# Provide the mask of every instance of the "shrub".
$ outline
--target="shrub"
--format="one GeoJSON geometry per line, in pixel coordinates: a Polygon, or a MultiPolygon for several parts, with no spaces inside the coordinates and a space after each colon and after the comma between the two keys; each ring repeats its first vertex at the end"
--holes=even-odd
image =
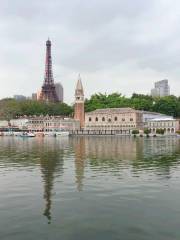
{"type": "Polygon", "coordinates": [[[149,135],[151,131],[147,128],[145,129],[144,130],[144,134],[148,135],[148,133],[149,135]]]}
{"type": "Polygon", "coordinates": [[[139,134],[139,130],[135,130],[137,129],[133,130],[132,131],[133,136],[134,135],[139,134]]]}
{"type": "Polygon", "coordinates": [[[163,135],[165,131],[164,129],[156,129],[156,133],[159,134],[163,135]]]}

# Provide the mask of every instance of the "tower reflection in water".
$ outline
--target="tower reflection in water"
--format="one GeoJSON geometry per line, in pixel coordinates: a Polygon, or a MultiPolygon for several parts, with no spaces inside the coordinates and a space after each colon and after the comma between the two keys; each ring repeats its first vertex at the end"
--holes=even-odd
{"type": "MultiPolygon", "coordinates": [[[[52,212],[53,196],[55,193],[55,189],[65,187],[69,184],[71,184],[71,191],[74,191],[74,187],[79,193],[87,188],[86,183],[91,176],[101,178],[102,175],[107,174],[113,175],[117,181],[119,176],[127,180],[129,176],[145,176],[148,170],[155,175],[170,178],[171,176],[171,169],[179,165],[180,147],[180,140],[173,138],[139,138],[135,139],[130,137],[89,137],[91,136],[84,137],[80,137],[59,138],[42,138],[30,139],[8,138],[0,138],[0,163],[10,166],[14,166],[18,169],[21,167],[25,168],[32,166],[32,169],[40,169],[43,183],[43,197],[45,202],[43,202],[43,214],[48,219],[48,223],[51,223],[52,217],[52,212]],[[59,183],[59,177],[62,181],[62,186],[59,184],[55,186],[56,178],[59,183]],[[129,170],[130,175],[126,175],[129,170]]],[[[61,195],[57,197],[61,198],[61,195]]]]}
{"type": "Polygon", "coordinates": [[[71,137],[62,139],[44,138],[37,144],[38,154],[40,157],[40,165],[44,187],[44,196],[45,202],[44,216],[46,216],[50,225],[52,217],[51,213],[53,192],[55,178],[62,178],[64,171],[64,167],[65,161],[69,161],[69,156],[71,155],[71,160],[74,161],[74,174],[73,171],[73,166],[67,164],[66,169],[71,166],[72,170],[71,172],[75,180],[76,188],[78,192],[83,191],[84,186],[84,182],[86,178],[85,169],[96,172],[101,171],[117,175],[117,171],[120,175],[124,168],[130,169],[131,172],[142,174],[144,170],[150,168],[155,174],[159,175],[160,172],[163,172],[163,176],[169,177],[170,173],[170,168],[176,164],[178,164],[178,156],[180,153],[180,141],[174,138],[150,139],[135,139],[128,137],[71,137]],[[172,159],[170,161],[166,159],[172,159]]]}
{"type": "Polygon", "coordinates": [[[63,171],[64,159],[64,149],[68,144],[68,139],[66,138],[62,140],[64,141],[59,141],[55,139],[46,138],[41,140],[43,141],[39,143],[40,164],[40,165],[44,187],[44,198],[46,202],[45,205],[44,213],[42,214],[47,217],[49,225],[51,222],[52,214],[51,216],[52,199],[54,183],[55,178],[60,177],[63,175],[64,169],[63,171]]]}

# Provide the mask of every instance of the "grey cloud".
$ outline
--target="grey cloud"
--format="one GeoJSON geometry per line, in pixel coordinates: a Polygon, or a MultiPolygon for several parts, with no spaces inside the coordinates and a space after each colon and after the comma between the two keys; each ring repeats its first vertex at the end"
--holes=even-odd
{"type": "MultiPolygon", "coordinates": [[[[11,85],[12,80],[18,86],[22,84],[24,78],[24,82],[28,81],[25,94],[29,94],[42,84],[44,64],[45,48],[45,41],[49,35],[52,40],[53,64],[56,71],[54,75],[61,75],[63,80],[68,78],[68,81],[63,82],[65,86],[67,99],[72,101],[73,96],[68,95],[73,92],[69,90],[73,85],[75,80],[68,77],[76,73],[81,72],[85,75],[89,76],[93,74],[94,78],[102,76],[106,73],[118,79],[124,66],[126,70],[123,74],[128,78],[125,80],[131,84],[134,72],[130,73],[131,69],[130,62],[134,64],[133,71],[137,73],[146,71],[156,77],[152,82],[165,75],[178,85],[180,72],[178,71],[180,59],[180,49],[179,45],[180,31],[179,23],[180,17],[179,13],[180,7],[179,1],[163,0],[154,0],[150,1],[138,0],[94,0],[90,1],[84,0],[56,0],[50,1],[44,0],[33,0],[27,4],[25,0],[2,0],[0,12],[0,27],[1,35],[0,44],[1,48],[0,69],[0,82],[3,82],[4,76],[7,82],[3,84],[6,91],[0,90],[0,96],[11,94],[17,91],[15,85],[11,88],[7,87],[7,84],[11,85]],[[10,77],[6,69],[11,69],[13,74],[10,77]],[[113,72],[115,67],[119,69],[115,74],[113,72]],[[32,79],[30,83],[28,79],[32,79]]],[[[93,85],[87,84],[90,92],[96,91],[93,85]]],[[[177,86],[175,90],[177,95],[180,91],[177,86]]],[[[103,84],[111,87],[107,81],[103,84]]],[[[113,85],[113,78],[111,82],[113,85]]]]}

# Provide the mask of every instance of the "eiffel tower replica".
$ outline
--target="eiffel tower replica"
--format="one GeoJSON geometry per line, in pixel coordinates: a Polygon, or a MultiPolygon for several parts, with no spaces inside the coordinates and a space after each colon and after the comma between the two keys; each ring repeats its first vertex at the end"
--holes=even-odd
{"type": "Polygon", "coordinates": [[[48,39],[46,42],[46,56],[45,71],[44,82],[41,91],[40,95],[39,100],[49,102],[57,102],[59,101],[56,92],[53,76],[52,67],[51,47],[51,41],[48,39]]]}

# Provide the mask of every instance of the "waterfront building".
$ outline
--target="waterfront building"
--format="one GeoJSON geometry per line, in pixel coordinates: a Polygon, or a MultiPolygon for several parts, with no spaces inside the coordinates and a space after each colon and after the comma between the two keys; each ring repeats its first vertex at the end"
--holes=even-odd
{"type": "Polygon", "coordinates": [[[16,119],[11,119],[10,122],[10,126],[12,127],[16,127],[20,129],[20,130],[24,130],[27,129],[28,123],[28,118],[20,118],[16,119]]]}
{"type": "Polygon", "coordinates": [[[170,94],[170,88],[168,84],[168,80],[166,79],[162,80],[157,82],[155,82],[155,86],[154,87],[151,91],[151,95],[154,97],[162,97],[169,96],[170,94]]]}
{"type": "Polygon", "coordinates": [[[159,119],[164,118],[168,119],[166,118],[171,119],[173,119],[173,116],[171,116],[155,112],[143,111],[142,110],[143,116],[143,120],[144,124],[147,122],[152,120],[153,119],[159,119]]]}
{"type": "Polygon", "coordinates": [[[58,102],[58,95],[57,97],[54,81],[52,67],[51,47],[51,41],[48,39],[46,42],[46,55],[45,72],[44,82],[43,84],[39,98],[39,100],[50,102],[58,102]]]}
{"type": "Polygon", "coordinates": [[[7,127],[9,126],[9,124],[7,120],[0,120],[0,128],[7,127]]]}
{"type": "Polygon", "coordinates": [[[175,134],[178,129],[179,131],[180,121],[176,119],[172,119],[164,117],[163,119],[162,117],[160,118],[153,119],[147,122],[146,122],[144,127],[149,129],[150,130],[152,131],[150,132],[155,134],[157,129],[162,129],[164,130],[166,135],[173,134],[175,134]]]}
{"type": "Polygon", "coordinates": [[[79,76],[76,87],[75,92],[75,97],[74,114],[74,119],[80,121],[80,127],[83,128],[84,128],[85,115],[84,112],[84,92],[81,79],[80,74],[79,76]]]}
{"type": "Polygon", "coordinates": [[[64,95],[64,91],[63,87],[61,83],[55,83],[55,88],[58,99],[58,101],[63,102],[64,95]]]}
{"type": "Polygon", "coordinates": [[[132,130],[137,129],[143,129],[143,116],[142,111],[135,110],[131,108],[108,108],[104,109],[98,109],[94,111],[86,113],[85,116],[85,130],[89,130],[94,131],[96,130],[101,131],[114,131],[120,134],[130,134],[132,130]]]}
{"type": "Polygon", "coordinates": [[[79,130],[80,128],[80,122],[71,118],[64,118],[60,116],[40,116],[38,117],[32,117],[28,119],[28,123],[27,126],[29,131],[36,132],[51,132],[63,130],[68,131],[72,131],[79,130]]]}

